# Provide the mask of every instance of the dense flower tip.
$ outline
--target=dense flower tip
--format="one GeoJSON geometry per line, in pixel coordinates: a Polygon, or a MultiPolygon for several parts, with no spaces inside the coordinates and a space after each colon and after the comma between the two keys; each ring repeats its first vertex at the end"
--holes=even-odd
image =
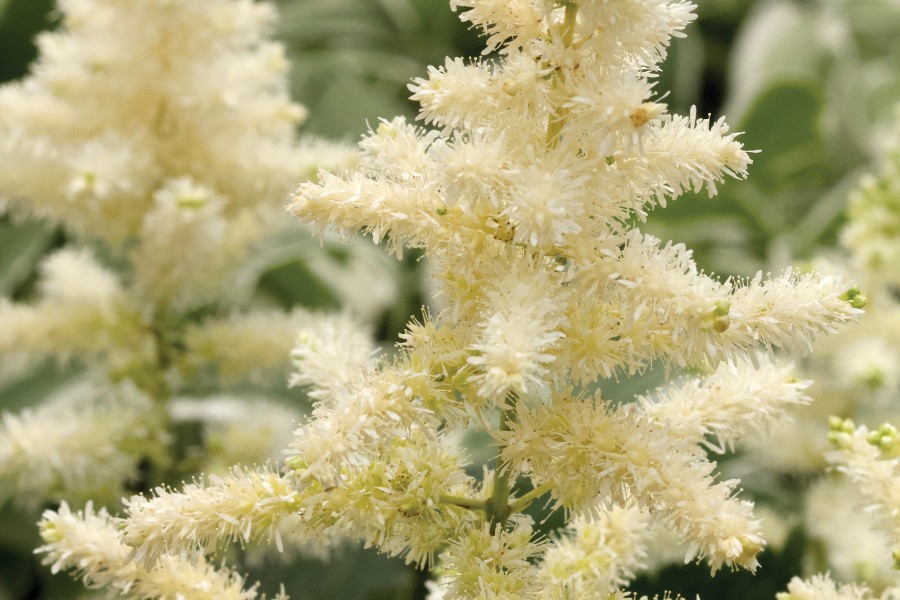
{"type": "Polygon", "coordinates": [[[866,295],[862,293],[858,286],[853,286],[841,295],[840,299],[849,303],[853,308],[862,309],[868,304],[868,299],[866,295]]]}
{"type": "Polygon", "coordinates": [[[538,581],[542,589],[541,598],[548,600],[561,600],[569,598],[580,598],[603,597],[617,590],[628,583],[642,563],[650,537],[649,532],[649,515],[633,506],[623,507],[615,506],[608,510],[602,510],[597,518],[579,517],[571,521],[566,529],[554,539],[543,555],[539,566],[538,581]]]}
{"type": "MultiPolygon", "coordinates": [[[[788,583],[788,591],[776,594],[776,600],[874,600],[878,598],[867,587],[850,584],[842,584],[834,582],[827,574],[818,574],[807,580],[795,577],[788,583]]],[[[893,597],[891,590],[886,590],[882,598],[886,600],[893,597]]]]}
{"type": "MultiPolygon", "coordinates": [[[[51,572],[72,571],[90,589],[108,587],[110,592],[126,600],[170,599],[197,600],[265,600],[265,595],[257,594],[255,585],[245,590],[243,578],[233,572],[216,569],[201,556],[193,560],[174,556],[163,556],[152,564],[146,566],[132,560],[132,550],[121,541],[119,530],[120,520],[111,517],[103,507],[96,512],[89,501],[82,511],[72,512],[67,503],[63,502],[57,511],[45,511],[39,524],[40,535],[46,544],[36,549],[35,553],[44,555],[42,562],[51,566],[51,572]]],[[[288,600],[282,589],[274,600],[288,600]]]]}
{"type": "Polygon", "coordinates": [[[134,496],[125,501],[128,518],[123,524],[122,541],[136,550],[135,559],[149,565],[164,554],[194,555],[200,550],[213,551],[220,544],[230,541],[245,543],[253,539],[266,539],[281,545],[278,523],[299,509],[301,497],[287,480],[271,469],[261,468],[253,470],[234,467],[231,472],[224,476],[210,475],[205,486],[200,482],[187,485],[180,493],[158,487],[153,498],[134,496]]]}

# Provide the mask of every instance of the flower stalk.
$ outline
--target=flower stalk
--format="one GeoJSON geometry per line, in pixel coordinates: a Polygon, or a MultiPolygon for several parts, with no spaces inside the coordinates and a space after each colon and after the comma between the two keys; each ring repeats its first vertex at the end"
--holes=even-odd
{"type": "MultiPolygon", "coordinates": [[[[494,472],[491,497],[487,500],[486,509],[486,517],[490,525],[490,530],[493,535],[498,528],[502,529],[513,512],[509,504],[509,498],[511,491],[512,475],[508,465],[503,465],[500,458],[498,457],[494,472]]],[[[510,430],[510,423],[514,420],[518,397],[514,393],[508,395],[503,409],[500,414],[498,430],[501,434],[510,430]]]]}

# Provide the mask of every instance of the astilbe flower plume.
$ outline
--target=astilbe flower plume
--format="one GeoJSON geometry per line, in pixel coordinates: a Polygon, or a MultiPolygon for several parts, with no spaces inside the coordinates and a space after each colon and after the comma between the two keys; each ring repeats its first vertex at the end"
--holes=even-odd
{"type": "Polygon", "coordinates": [[[430,132],[399,119],[381,122],[362,142],[358,169],[338,174],[320,172],[318,183],[302,184],[288,210],[321,229],[365,230],[400,255],[406,247],[421,248],[433,265],[445,309],[410,323],[395,354],[378,358],[351,327],[314,326],[299,335],[294,383],[309,386],[317,405],[288,446],[283,473],[239,471],[176,491],[159,489],[154,497],[133,499],[122,525],[123,538],[148,565],[166,556],[196,553],[228,541],[275,538],[278,521],[291,511],[295,534],[326,543],[354,538],[414,564],[442,570],[436,598],[626,598],[625,585],[642,562],[648,521],[666,525],[687,541],[688,559],[705,560],[713,571],[723,566],[755,570],[764,541],[750,502],[737,498],[737,481],[718,481],[706,450],[720,451],[781,415],[787,405],[805,402],[804,387],[785,369],[760,360],[759,351],[801,348],[860,314],[839,278],[806,273],[721,281],[699,271],[683,244],[663,243],[633,225],[690,188],[714,193],[726,177],[743,177],[751,160],[723,120],[669,115],[650,82],[670,43],[694,18],[692,2],[666,0],[573,2],[458,0],[462,18],[484,32],[496,60],[449,60],[409,86],[430,132]],[[598,380],[640,373],[652,365],[710,368],[709,379],[687,382],[634,403],[617,403],[597,389],[598,380]],[[458,431],[481,427],[499,448],[499,462],[480,480],[471,475],[458,431]],[[567,529],[547,540],[522,511],[540,497],[567,514],[567,529]]]}
{"type": "MultiPolygon", "coordinates": [[[[332,166],[352,157],[342,146],[296,136],[306,110],[289,99],[284,48],[270,39],[275,15],[274,5],[243,0],[133,0],[63,0],[59,4],[60,28],[38,36],[40,55],[27,78],[0,87],[0,207],[13,219],[37,218],[64,229],[71,241],[41,262],[34,294],[15,302],[0,297],[0,357],[19,366],[39,365],[47,359],[87,366],[93,396],[73,405],[6,416],[0,430],[0,468],[4,493],[35,506],[46,500],[118,499],[124,483],[138,484],[138,463],[149,458],[157,470],[165,470],[169,400],[194,384],[207,389],[245,382],[281,384],[288,373],[293,330],[314,318],[306,311],[250,307],[258,273],[248,261],[265,239],[286,228],[283,206],[296,182],[313,175],[317,167],[332,166]],[[91,447],[104,437],[117,448],[113,457],[91,447]],[[59,415],[77,411],[80,427],[62,426],[59,415]],[[36,442],[42,432],[53,444],[36,442]],[[114,387],[128,381],[136,389],[114,387]]],[[[279,428],[290,432],[292,416],[276,410],[267,424],[259,423],[259,434],[279,428]]],[[[268,460],[269,452],[246,459],[268,460]]],[[[203,422],[210,413],[194,412],[203,422]]]]}

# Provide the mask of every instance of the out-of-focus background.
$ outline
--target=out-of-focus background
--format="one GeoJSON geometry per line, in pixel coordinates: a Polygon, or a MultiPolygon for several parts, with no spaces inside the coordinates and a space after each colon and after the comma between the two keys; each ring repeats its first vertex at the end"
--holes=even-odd
{"type": "MultiPolygon", "coordinates": [[[[695,105],[699,114],[724,115],[748,148],[757,150],[748,181],[726,183],[717,198],[689,194],[651,216],[645,228],[660,237],[687,243],[704,269],[726,276],[774,270],[834,251],[849,194],[863,173],[873,171],[900,97],[900,2],[894,0],[718,0],[702,3],[687,38],[676,41],[655,87],[672,113],[685,113],[695,105]]],[[[304,132],[332,139],[353,142],[380,118],[417,114],[406,87],[412,77],[423,76],[427,65],[441,64],[447,56],[477,57],[483,44],[460,22],[444,0],[281,0],[277,38],[286,44],[293,65],[291,87],[294,98],[310,109],[304,132]]],[[[275,590],[281,580],[294,598],[386,600],[424,598],[424,576],[393,560],[350,548],[326,564],[313,559],[248,561],[250,581],[260,579],[265,590],[275,590]]],[[[706,567],[674,565],[638,579],[633,590],[652,594],[667,588],[703,600],[772,599],[791,577],[808,567],[810,548],[802,526],[791,529],[781,549],[764,553],[758,575],[721,573],[710,579],[706,567]]],[[[8,505],[0,507],[0,599],[79,597],[83,590],[64,575],[51,578],[30,552],[39,543],[32,514],[8,505]]],[[[36,264],[50,251],[65,244],[64,234],[36,223],[14,223],[0,217],[0,296],[26,300],[33,291],[36,264]]],[[[0,83],[24,76],[36,54],[33,36],[56,25],[52,0],[0,0],[0,83]]],[[[337,300],[300,259],[273,265],[259,283],[280,305],[336,308],[337,300]]],[[[411,255],[396,273],[400,294],[378,322],[379,335],[387,344],[425,300],[423,266],[411,255]]],[[[48,365],[45,371],[1,382],[0,410],[18,410],[36,401],[65,376],[48,365]]],[[[783,475],[747,485],[746,492],[790,513],[792,491],[804,485],[794,477],[783,475]]],[[[609,394],[623,398],[658,385],[663,374],[654,373],[610,387],[609,394]]]]}

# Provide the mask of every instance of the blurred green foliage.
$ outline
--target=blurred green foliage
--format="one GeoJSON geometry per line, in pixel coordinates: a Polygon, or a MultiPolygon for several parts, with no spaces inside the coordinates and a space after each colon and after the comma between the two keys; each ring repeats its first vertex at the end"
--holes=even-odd
{"type": "Polygon", "coordinates": [[[652,215],[647,229],[662,238],[686,242],[702,267],[723,274],[749,275],[759,270],[780,269],[795,260],[807,259],[834,246],[848,195],[861,172],[869,169],[900,93],[900,6],[890,0],[772,0],[753,3],[713,3],[699,7],[702,42],[677,41],[672,54],[672,104],[678,113],[694,103],[699,114],[726,115],[733,131],[746,132],[741,136],[746,148],[757,150],[747,181],[726,183],[712,201],[704,195],[687,194],[665,210],[652,215]],[[714,80],[724,83],[722,105],[708,103],[711,93],[678,82],[714,80]],[[737,24],[729,46],[721,45],[721,23],[737,24]]]}
{"type": "Polygon", "coordinates": [[[445,0],[279,0],[281,15],[279,37],[288,47],[288,56],[293,63],[292,92],[310,110],[310,118],[304,130],[317,135],[354,140],[379,119],[401,114],[415,117],[415,106],[408,99],[407,83],[414,77],[423,75],[428,64],[443,64],[445,56],[469,56],[479,54],[482,45],[475,33],[467,29],[449,9],[445,0]]]}

